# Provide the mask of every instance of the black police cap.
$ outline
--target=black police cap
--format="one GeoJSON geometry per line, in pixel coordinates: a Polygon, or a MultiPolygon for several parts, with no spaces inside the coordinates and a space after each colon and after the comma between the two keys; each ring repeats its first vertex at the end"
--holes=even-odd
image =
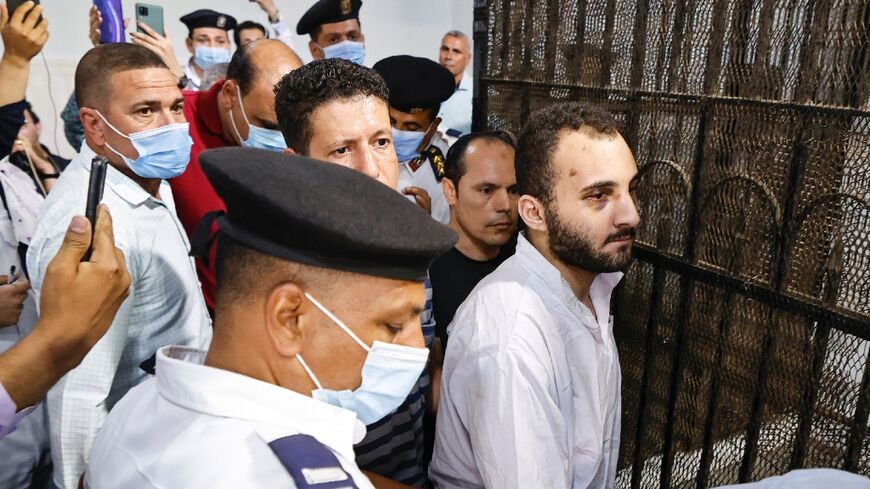
{"type": "Polygon", "coordinates": [[[205,27],[218,28],[228,31],[232,30],[236,27],[237,23],[236,19],[232,16],[208,9],[201,9],[190,13],[181,17],[180,21],[186,25],[191,32],[193,29],[205,27]]]}
{"type": "Polygon", "coordinates": [[[376,63],[373,67],[384,79],[389,89],[389,100],[390,106],[402,112],[413,113],[438,106],[452,96],[456,89],[455,80],[451,72],[436,62],[429,59],[405,55],[387,57],[376,63]]]}
{"type": "Polygon", "coordinates": [[[201,167],[227,208],[227,214],[218,219],[219,230],[246,246],[268,255],[307,265],[403,280],[424,281],[431,261],[455,244],[457,236],[451,229],[439,223],[395,190],[368,176],[341,166],[304,157],[248,148],[223,148],[203,152],[200,157],[201,167]]]}
{"type": "Polygon", "coordinates": [[[340,22],[347,20],[359,18],[359,11],[362,5],[362,0],[319,0],[301,17],[297,25],[297,34],[302,35],[311,34],[315,29],[324,24],[340,22]]]}

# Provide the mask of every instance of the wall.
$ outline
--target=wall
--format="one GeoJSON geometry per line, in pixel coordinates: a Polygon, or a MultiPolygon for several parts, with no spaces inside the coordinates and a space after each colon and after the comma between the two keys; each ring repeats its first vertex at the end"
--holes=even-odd
{"type": "MultiPolygon", "coordinates": [[[[43,0],[45,16],[49,21],[51,36],[44,50],[48,71],[41,57],[34,58],[28,92],[28,98],[44,122],[43,143],[69,157],[75,153],[65,140],[62,124],[55,124],[54,114],[59,114],[73,90],[73,74],[79,58],[91,47],[88,37],[88,12],[91,2],[84,0],[43,0]],[[49,95],[53,95],[54,105],[49,95]]],[[[361,11],[361,21],[366,38],[367,62],[368,66],[385,57],[398,54],[408,54],[436,59],[439,42],[443,33],[451,29],[460,29],[470,34],[472,22],[472,0],[366,0],[361,11]]],[[[189,55],[183,42],[188,30],[177,18],[191,11],[202,8],[211,8],[234,16],[240,21],[248,19],[267,24],[266,15],[253,3],[243,0],[147,0],[152,4],[160,5],[164,8],[166,29],[172,39],[179,59],[185,61],[189,55]]],[[[314,0],[275,0],[284,20],[294,28],[297,20],[314,0]]],[[[125,17],[134,18],[134,0],[123,0],[125,17]]],[[[300,38],[297,46],[307,47],[307,40],[300,38]]]]}

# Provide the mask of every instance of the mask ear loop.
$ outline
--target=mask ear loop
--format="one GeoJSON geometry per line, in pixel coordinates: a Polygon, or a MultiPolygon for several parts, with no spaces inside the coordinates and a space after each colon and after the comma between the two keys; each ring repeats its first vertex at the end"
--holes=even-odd
{"type": "MultiPolygon", "coordinates": [[[[233,116],[233,112],[230,107],[229,114],[230,120],[234,130],[239,140],[239,144],[245,144],[246,140],[242,139],[240,132],[237,127],[237,125],[233,116]]],[[[250,137],[250,124],[248,120],[244,111],[243,104],[241,97],[240,89],[237,85],[237,91],[238,99],[240,103],[240,108],[242,112],[244,118],[249,127],[249,139],[250,137]]]]}
{"type": "Polygon", "coordinates": [[[317,388],[322,390],[323,388],[321,384],[310,368],[304,360],[301,354],[297,354],[296,357],[300,364],[306,372],[317,388]]]}
{"type": "Polygon", "coordinates": [[[356,335],[340,320],[330,311],[327,309],[309,294],[310,293],[305,292],[305,296],[323,313],[342,329],[367,352],[371,352],[371,348],[367,345],[356,335]]]}

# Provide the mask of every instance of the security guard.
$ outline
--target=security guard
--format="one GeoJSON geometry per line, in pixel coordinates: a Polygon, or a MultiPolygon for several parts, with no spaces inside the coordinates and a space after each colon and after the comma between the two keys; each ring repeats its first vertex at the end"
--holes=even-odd
{"type": "Polygon", "coordinates": [[[359,20],[359,12],[362,5],[362,0],[318,0],[300,19],[297,25],[297,35],[310,35],[309,49],[313,59],[342,58],[363,65],[365,60],[365,52],[364,37],[359,20]]]}
{"type": "Polygon", "coordinates": [[[208,9],[200,9],[181,17],[180,21],[186,25],[189,32],[186,45],[191,57],[188,63],[184,68],[185,73],[178,85],[190,90],[208,89],[201,84],[205,71],[218,65],[229,63],[232,52],[232,47],[228,33],[236,27],[237,23],[236,19],[232,16],[208,9]]]}
{"type": "Polygon", "coordinates": [[[455,88],[453,75],[445,68],[430,59],[402,55],[385,58],[372,67],[384,78],[389,89],[390,117],[393,130],[393,141],[400,165],[398,188],[424,208],[429,209],[433,218],[444,224],[449,222],[450,210],[440,184],[444,169],[444,154],[447,150],[447,144],[437,133],[440,121],[437,116],[441,104],[452,96],[455,88]]]}
{"type": "MultiPolygon", "coordinates": [[[[184,173],[170,181],[175,199],[178,216],[194,246],[201,244],[206,247],[202,255],[209,257],[209,228],[204,229],[205,238],[193,240],[194,232],[204,216],[211,212],[224,210],[223,203],[214,191],[200,168],[198,157],[203,150],[237,145],[282,151],[286,146],[282,135],[277,129],[277,117],[275,113],[273,86],[287,73],[301,66],[301,61],[291,49],[278,40],[264,40],[241,47],[235,54],[227,70],[226,80],[219,81],[208,90],[199,92],[184,91],[184,114],[190,125],[190,134],[193,140],[190,163],[184,173]]],[[[197,270],[207,305],[213,312],[214,304],[215,283],[213,252],[210,259],[197,259],[197,270]]]]}
{"type": "Polygon", "coordinates": [[[156,377],[135,388],[113,408],[92,448],[86,486],[101,489],[126,488],[373,488],[354,463],[353,446],[365,434],[363,420],[378,419],[395,409],[404,399],[426,365],[428,351],[423,346],[418,315],[424,304],[423,280],[431,260],[454,245],[457,237],[388,187],[357,171],[301,157],[249,149],[230,148],[203,152],[202,166],[229,211],[220,221],[218,269],[220,274],[214,339],[209,351],[169,346],[158,351],[156,377]],[[335,199],[334,195],[353,195],[354,199],[335,199]]]}

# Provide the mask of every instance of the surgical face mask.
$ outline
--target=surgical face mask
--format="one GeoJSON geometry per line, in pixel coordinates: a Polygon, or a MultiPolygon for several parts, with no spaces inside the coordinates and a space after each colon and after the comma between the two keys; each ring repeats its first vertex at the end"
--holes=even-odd
{"type": "Polygon", "coordinates": [[[324,388],[299,353],[297,359],[318,389],[312,391],[312,398],[355,412],[359,420],[366,425],[370,425],[384,418],[402,404],[419,378],[427,362],[428,352],[427,348],[416,348],[377,341],[370,347],[361,340],[340,320],[307,292],[306,297],[360,346],[368,352],[362,370],[362,383],[355,391],[347,390],[337,391],[324,388]]]}
{"type": "Polygon", "coordinates": [[[347,40],[325,47],[321,47],[324,53],[325,59],[340,58],[362,65],[365,59],[365,50],[364,43],[354,41],[347,40]]]}
{"type": "Polygon", "coordinates": [[[194,47],[194,61],[201,69],[206,69],[216,64],[225,63],[229,63],[231,56],[229,50],[225,48],[204,46],[198,46],[200,45],[194,47]]]}
{"type": "Polygon", "coordinates": [[[392,128],[393,142],[399,162],[404,162],[415,158],[420,154],[417,150],[422,143],[426,133],[417,131],[405,131],[392,128]]]}
{"type": "Polygon", "coordinates": [[[137,175],[143,178],[154,179],[167,179],[176,177],[182,174],[188,165],[193,141],[189,134],[189,123],[175,123],[152,129],[126,135],[122,133],[111,124],[98,110],[97,112],[101,119],[116,133],[130,140],[139,156],[134,160],[122,154],[113,148],[106,142],[105,146],[110,150],[122,158],[126,165],[137,175]]]}
{"type": "Polygon", "coordinates": [[[229,110],[229,117],[238,138],[242,145],[246,147],[263,149],[277,152],[281,152],[287,148],[283,135],[280,131],[258,127],[259,126],[252,125],[246,115],[243,104],[240,87],[236,86],[237,90],[237,95],[240,106],[240,110],[247,125],[249,134],[247,139],[243,139],[237,127],[233,114],[232,109],[229,110]]]}

